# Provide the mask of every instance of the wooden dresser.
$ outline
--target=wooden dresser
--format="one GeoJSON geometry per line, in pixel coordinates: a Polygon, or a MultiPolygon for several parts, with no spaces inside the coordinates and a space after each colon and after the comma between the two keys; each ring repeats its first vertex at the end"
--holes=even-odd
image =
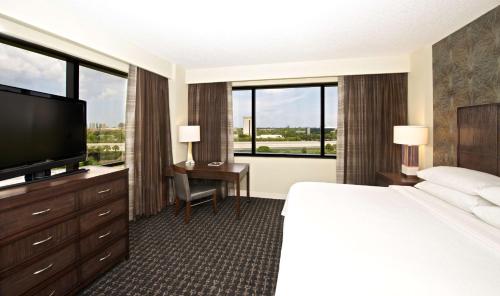
{"type": "Polygon", "coordinates": [[[51,296],[73,294],[94,280],[117,263],[127,258],[129,253],[128,224],[128,170],[102,167],[90,167],[88,172],[82,173],[0,190],[0,295],[10,296],[21,295],[44,295],[51,296]]]}

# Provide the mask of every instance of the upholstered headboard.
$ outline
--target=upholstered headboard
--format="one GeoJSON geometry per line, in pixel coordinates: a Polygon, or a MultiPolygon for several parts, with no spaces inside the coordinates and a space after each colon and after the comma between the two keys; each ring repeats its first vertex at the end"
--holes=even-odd
{"type": "Polygon", "coordinates": [[[500,176],[500,103],[490,104],[462,107],[458,108],[457,114],[458,124],[458,135],[457,156],[458,166],[476,170],[500,176]]]}

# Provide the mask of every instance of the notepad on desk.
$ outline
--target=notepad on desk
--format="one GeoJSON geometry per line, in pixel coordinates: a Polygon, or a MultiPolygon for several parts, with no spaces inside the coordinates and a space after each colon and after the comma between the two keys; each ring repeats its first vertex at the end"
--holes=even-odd
{"type": "Polygon", "coordinates": [[[223,162],[212,162],[207,165],[209,166],[220,166],[225,163],[223,162]]]}

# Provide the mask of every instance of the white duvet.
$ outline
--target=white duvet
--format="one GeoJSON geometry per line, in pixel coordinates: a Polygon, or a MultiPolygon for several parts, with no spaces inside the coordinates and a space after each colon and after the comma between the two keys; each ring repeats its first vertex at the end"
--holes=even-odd
{"type": "Polygon", "coordinates": [[[449,295],[458,296],[467,295],[500,296],[500,230],[481,221],[471,214],[447,204],[413,187],[393,186],[389,188],[306,182],[293,185],[289,192],[283,213],[285,217],[282,249],[276,295],[280,296],[303,295],[378,295],[382,296],[397,295],[449,295]]]}

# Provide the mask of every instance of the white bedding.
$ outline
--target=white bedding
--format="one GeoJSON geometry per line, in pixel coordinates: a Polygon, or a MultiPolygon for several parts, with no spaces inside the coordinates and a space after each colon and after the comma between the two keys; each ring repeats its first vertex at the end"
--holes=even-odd
{"type": "Polygon", "coordinates": [[[276,296],[305,295],[384,295],[449,295],[458,296],[469,295],[500,296],[500,230],[481,221],[471,214],[447,204],[413,187],[392,186],[388,188],[306,182],[293,185],[289,192],[283,212],[285,217],[282,249],[276,296]]]}

